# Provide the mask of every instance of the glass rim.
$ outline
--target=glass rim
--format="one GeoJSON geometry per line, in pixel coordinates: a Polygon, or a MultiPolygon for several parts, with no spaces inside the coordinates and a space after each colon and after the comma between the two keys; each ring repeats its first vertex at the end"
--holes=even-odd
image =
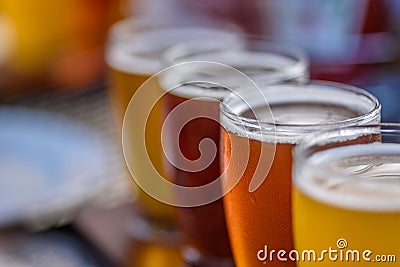
{"type": "Polygon", "coordinates": [[[234,113],[229,106],[229,102],[240,98],[237,93],[231,93],[226,96],[220,104],[221,116],[225,117],[230,121],[243,124],[244,127],[251,128],[255,128],[264,132],[268,132],[272,131],[277,132],[282,132],[298,134],[310,133],[315,131],[326,130],[334,128],[356,125],[356,124],[365,122],[364,124],[380,115],[381,105],[377,98],[373,95],[365,90],[355,86],[336,82],[319,80],[310,80],[310,82],[306,84],[282,84],[270,85],[260,88],[263,94],[267,93],[272,89],[278,89],[284,87],[298,87],[298,89],[314,86],[329,87],[329,88],[356,94],[361,95],[367,98],[371,101],[371,109],[366,113],[356,117],[340,121],[315,124],[298,124],[280,123],[260,121],[234,113]]]}
{"type": "Polygon", "coordinates": [[[384,122],[380,123],[347,126],[330,129],[316,131],[305,136],[301,138],[300,142],[296,145],[293,151],[294,156],[298,159],[305,160],[305,158],[313,152],[308,153],[312,146],[324,145],[319,143],[329,141],[328,138],[336,137],[340,137],[340,134],[347,133],[357,134],[380,133],[386,133],[384,134],[393,133],[400,135],[400,123],[393,123],[384,122]]]}
{"type": "MultiPolygon", "coordinates": [[[[221,47],[214,50],[207,50],[207,48],[202,49],[201,45],[207,45],[207,42],[215,42],[215,40],[202,40],[202,43],[191,40],[173,45],[165,51],[162,56],[162,61],[165,68],[176,64],[201,60],[202,61],[222,63],[225,64],[224,62],[218,62],[218,60],[205,60],[199,59],[199,56],[212,54],[216,52],[225,51],[234,51],[235,53],[262,54],[272,54],[281,55],[296,60],[294,65],[282,67],[282,71],[276,79],[283,80],[288,80],[298,78],[300,74],[307,73],[309,65],[309,58],[304,50],[294,44],[275,40],[271,37],[263,35],[254,35],[239,33],[239,37],[242,39],[242,43],[239,43],[239,46],[231,46],[227,49],[223,40],[221,40],[221,47]],[[262,48],[260,51],[249,49],[247,46],[250,40],[258,44],[262,43],[262,48]]],[[[265,64],[267,67],[271,65],[266,62],[265,64]]],[[[236,68],[239,66],[231,66],[236,68]]]]}

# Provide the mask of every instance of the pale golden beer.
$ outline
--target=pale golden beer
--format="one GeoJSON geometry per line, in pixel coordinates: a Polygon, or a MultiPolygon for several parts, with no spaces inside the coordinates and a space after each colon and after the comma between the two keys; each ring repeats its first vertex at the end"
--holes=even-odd
{"type": "Polygon", "coordinates": [[[398,230],[400,219],[400,131],[399,125],[393,126],[346,128],[310,136],[305,139],[296,150],[295,157],[293,201],[293,215],[295,246],[298,251],[307,250],[315,250],[317,261],[299,261],[297,266],[397,266],[399,258],[400,234],[398,230]],[[337,250],[337,261],[333,260],[326,255],[322,257],[320,253],[330,247],[337,250]]]}
{"type": "MultiPolygon", "coordinates": [[[[122,133],[122,125],[126,110],[133,95],[140,86],[155,73],[159,70],[160,66],[158,58],[159,54],[152,55],[152,57],[140,55],[146,47],[146,43],[150,41],[141,36],[142,32],[135,33],[127,32],[134,20],[128,20],[117,23],[111,30],[110,37],[106,59],[109,69],[110,92],[112,103],[115,109],[115,114],[120,136],[122,133]],[[142,45],[132,49],[128,47],[130,43],[135,43],[135,40],[139,40],[142,45]],[[121,30],[121,33],[116,31],[121,30]],[[124,27],[128,29],[121,29],[124,27]]],[[[135,187],[138,191],[137,201],[136,202],[139,210],[146,217],[166,223],[174,223],[175,217],[173,208],[154,199],[149,196],[139,188],[135,187]]],[[[160,128],[159,107],[156,105],[148,121],[148,127],[152,130],[147,133],[146,138],[148,138],[147,147],[150,156],[159,172],[164,173],[161,164],[161,143],[158,137],[160,133],[160,128]]],[[[133,160],[138,167],[138,171],[145,180],[147,171],[146,169],[147,165],[141,163],[145,155],[132,154],[133,160]]],[[[138,138],[134,138],[141,135],[142,129],[133,128],[130,138],[137,143],[142,141],[138,138]]],[[[160,89],[157,82],[152,82],[152,89],[153,93],[158,95],[160,89]]]]}
{"type": "Polygon", "coordinates": [[[294,249],[292,228],[291,189],[292,149],[304,135],[317,130],[333,128],[342,125],[355,125],[376,122],[380,120],[380,106],[376,98],[363,90],[349,86],[334,83],[314,81],[305,85],[283,85],[267,86],[260,89],[265,101],[261,95],[247,92],[237,95],[233,94],[225,98],[221,106],[221,120],[226,132],[223,137],[224,145],[224,160],[227,182],[223,186],[229,186],[233,182],[240,179],[236,185],[223,199],[229,235],[237,267],[275,266],[296,266],[296,261],[280,261],[275,257],[264,257],[264,248],[277,251],[284,250],[289,252],[294,249]],[[264,112],[270,108],[272,114],[264,112]],[[243,153],[247,149],[250,154],[243,153]],[[259,181],[258,187],[253,186],[259,181]],[[241,168],[245,171],[240,174],[241,168]]]}
{"type": "MultiPolygon", "coordinates": [[[[137,88],[151,76],[150,74],[138,73],[128,73],[115,69],[111,69],[110,74],[110,79],[112,87],[111,93],[113,104],[117,112],[117,119],[119,128],[122,128],[122,122],[125,112],[130,100],[137,88]]],[[[159,137],[160,131],[160,107],[157,103],[153,109],[147,122],[146,140],[147,152],[148,152],[153,164],[157,169],[159,173],[164,174],[161,161],[161,141],[159,137]]],[[[175,220],[175,212],[173,208],[154,199],[138,187],[138,199],[137,203],[140,210],[144,215],[156,220],[167,222],[171,222],[175,220]]],[[[149,166],[142,162],[144,156],[134,152],[131,156],[136,166],[140,166],[136,171],[141,175],[135,178],[139,179],[141,177],[146,178],[149,166]]],[[[142,129],[132,127],[129,135],[133,144],[141,145],[142,140],[134,137],[142,134],[142,129]]],[[[158,94],[160,89],[158,83],[154,80],[151,85],[154,94],[158,94]]]]}

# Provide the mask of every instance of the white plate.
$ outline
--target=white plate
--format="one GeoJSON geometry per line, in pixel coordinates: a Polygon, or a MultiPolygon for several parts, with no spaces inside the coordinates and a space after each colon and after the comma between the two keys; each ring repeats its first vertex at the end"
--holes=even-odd
{"type": "Polygon", "coordinates": [[[0,225],[19,223],[29,221],[48,224],[61,223],[67,219],[67,215],[101,191],[105,185],[104,176],[106,165],[103,140],[93,130],[77,122],[50,113],[28,109],[12,108],[0,108],[0,225]]]}

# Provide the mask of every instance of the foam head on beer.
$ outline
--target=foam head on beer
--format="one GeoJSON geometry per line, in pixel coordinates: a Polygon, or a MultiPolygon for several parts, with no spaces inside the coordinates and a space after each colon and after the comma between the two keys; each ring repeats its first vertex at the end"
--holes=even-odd
{"type": "MultiPolygon", "coordinates": [[[[163,59],[167,65],[173,65],[191,62],[212,62],[220,64],[227,67],[221,67],[217,65],[212,66],[208,66],[200,64],[185,65],[180,68],[175,68],[167,75],[163,75],[161,82],[165,88],[170,88],[172,84],[180,83],[183,84],[194,81],[206,79],[208,83],[213,83],[216,85],[221,85],[232,90],[236,90],[240,88],[246,87],[246,80],[240,75],[233,75],[228,67],[232,68],[251,78],[258,85],[268,85],[283,82],[303,83],[309,80],[308,66],[309,64],[307,57],[303,51],[297,47],[286,44],[274,43],[268,40],[261,38],[252,38],[248,37],[239,42],[234,46],[227,47],[227,42],[216,39],[203,40],[202,42],[192,41],[184,42],[167,49],[163,55],[163,59]]],[[[226,91],[217,98],[222,99],[227,93],[226,91]]],[[[198,86],[199,88],[206,87],[204,83],[198,86]]],[[[200,96],[191,94],[191,97],[200,96]]],[[[190,90],[180,90],[184,92],[190,90]]]]}

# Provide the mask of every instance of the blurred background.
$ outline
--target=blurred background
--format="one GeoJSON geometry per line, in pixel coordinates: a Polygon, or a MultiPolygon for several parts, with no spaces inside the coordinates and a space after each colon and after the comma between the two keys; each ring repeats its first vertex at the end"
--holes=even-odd
{"type": "Polygon", "coordinates": [[[108,30],[112,24],[126,17],[132,17],[145,20],[155,25],[185,23],[202,25],[210,20],[233,22],[250,35],[263,35],[273,39],[296,44],[303,48],[310,58],[311,78],[344,82],[362,87],[374,94],[382,102],[382,121],[400,123],[400,0],[218,0],[34,0],[28,1],[0,0],[0,227],[0,266],[182,266],[177,247],[151,244],[141,241],[134,241],[130,236],[130,221],[135,208],[131,201],[135,198],[121,154],[119,132],[115,124],[109,95],[106,65],[104,59],[108,30]]]}

